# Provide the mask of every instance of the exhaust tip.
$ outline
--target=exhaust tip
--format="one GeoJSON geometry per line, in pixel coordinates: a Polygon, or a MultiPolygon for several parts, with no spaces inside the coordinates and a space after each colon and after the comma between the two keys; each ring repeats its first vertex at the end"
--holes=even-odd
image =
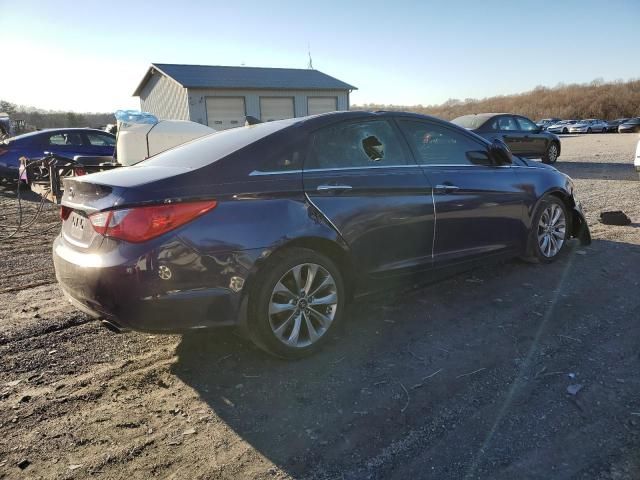
{"type": "Polygon", "coordinates": [[[107,320],[102,320],[101,323],[105,328],[115,333],[123,333],[125,330],[119,326],[107,320]]]}

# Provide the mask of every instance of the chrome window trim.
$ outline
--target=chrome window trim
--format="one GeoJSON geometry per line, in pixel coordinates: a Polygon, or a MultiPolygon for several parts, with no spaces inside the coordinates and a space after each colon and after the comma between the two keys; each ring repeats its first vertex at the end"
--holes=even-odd
{"type": "Polygon", "coordinates": [[[432,261],[433,261],[435,257],[435,249],[437,229],[437,212],[435,200],[434,190],[432,187],[431,191],[431,195],[434,215],[433,220],[433,227],[432,250],[431,255],[432,261]]]}
{"type": "Polygon", "coordinates": [[[302,173],[303,170],[299,169],[294,170],[272,171],[261,171],[255,170],[249,173],[249,176],[268,176],[272,175],[291,174],[297,174],[302,173]]]}
{"type": "Polygon", "coordinates": [[[413,168],[431,168],[435,167],[440,168],[458,168],[458,167],[473,168],[540,168],[535,166],[509,165],[495,165],[491,166],[485,165],[459,164],[426,164],[424,165],[414,164],[412,165],[373,166],[349,167],[311,169],[303,169],[276,171],[261,171],[255,170],[249,173],[249,176],[265,176],[285,174],[313,173],[318,172],[343,171],[379,169],[413,168]]]}

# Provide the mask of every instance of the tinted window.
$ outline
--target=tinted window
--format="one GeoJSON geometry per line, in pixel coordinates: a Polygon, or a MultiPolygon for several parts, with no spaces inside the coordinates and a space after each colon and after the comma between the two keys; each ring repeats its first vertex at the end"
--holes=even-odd
{"type": "Polygon", "coordinates": [[[487,116],[469,115],[462,116],[453,120],[451,122],[464,128],[475,130],[482,126],[487,120],[487,116]]]}
{"type": "Polygon", "coordinates": [[[49,135],[46,143],[50,145],[63,145],[82,146],[83,142],[80,133],[76,132],[69,132],[65,133],[60,133],[49,135]]]}
{"type": "MultiPolygon", "coordinates": [[[[440,125],[401,119],[399,123],[409,142],[417,155],[417,162],[423,165],[469,165],[477,163],[488,164],[488,157],[483,161],[478,158],[471,160],[467,152],[486,152],[487,148],[482,144],[471,139],[463,133],[440,125]]],[[[477,157],[483,156],[480,153],[477,157]]]]}
{"type": "Polygon", "coordinates": [[[538,127],[531,121],[523,117],[516,117],[518,123],[521,131],[532,131],[537,130],[538,127]]]}
{"type": "Polygon", "coordinates": [[[297,122],[297,119],[288,119],[220,131],[195,140],[183,145],[166,151],[138,163],[140,165],[179,166],[193,169],[203,167],[229,155],[234,152],[293,124],[297,122]]]}
{"type": "Polygon", "coordinates": [[[520,129],[514,118],[510,116],[502,116],[497,118],[497,130],[502,131],[516,131],[520,129]]]}
{"type": "Polygon", "coordinates": [[[305,168],[339,168],[358,167],[403,165],[407,163],[405,154],[398,137],[392,126],[387,121],[381,120],[347,124],[341,124],[325,128],[315,133],[312,142],[312,148],[305,168]]]}
{"type": "Polygon", "coordinates": [[[91,145],[98,146],[115,146],[115,140],[112,136],[96,133],[87,133],[87,137],[91,145]]]}
{"type": "MultiPolygon", "coordinates": [[[[304,148],[306,144],[301,138],[294,142],[285,142],[286,144],[280,148],[275,148],[260,166],[257,170],[263,172],[285,172],[295,170],[302,170],[304,148]]],[[[276,141],[271,143],[271,145],[275,144],[279,146],[281,142],[276,141]]]]}

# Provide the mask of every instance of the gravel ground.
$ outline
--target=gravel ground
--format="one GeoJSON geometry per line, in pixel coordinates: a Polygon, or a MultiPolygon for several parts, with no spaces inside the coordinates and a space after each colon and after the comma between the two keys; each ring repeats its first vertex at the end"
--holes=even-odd
{"type": "MultiPolygon", "coordinates": [[[[0,478],[173,478],[177,479],[260,478],[358,479],[362,478],[507,479],[545,478],[640,479],[640,268],[640,184],[631,164],[637,135],[565,136],[558,168],[574,177],[592,229],[593,245],[584,248],[573,242],[564,258],[550,266],[533,266],[515,261],[477,269],[440,282],[359,301],[350,307],[345,327],[320,355],[291,364],[268,358],[230,329],[182,337],[111,333],[69,306],[59,294],[53,274],[50,247],[58,221],[52,208],[20,238],[0,243],[0,478]],[[631,227],[604,226],[597,221],[602,209],[623,209],[633,220],[631,227]]],[[[0,237],[8,234],[16,194],[0,187],[0,237]]],[[[27,194],[26,207],[32,212],[39,204],[27,194]]]]}

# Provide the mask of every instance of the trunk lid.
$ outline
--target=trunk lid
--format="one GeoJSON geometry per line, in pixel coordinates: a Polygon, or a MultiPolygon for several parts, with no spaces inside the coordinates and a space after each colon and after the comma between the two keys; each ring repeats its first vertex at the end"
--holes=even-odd
{"type": "MultiPolygon", "coordinates": [[[[191,169],[180,167],[148,166],[124,167],[83,176],[63,178],[64,193],[61,200],[63,212],[62,237],[73,249],[89,253],[99,249],[105,238],[94,230],[89,217],[92,213],[115,208],[126,208],[130,206],[157,203],[171,197],[175,188],[193,183],[183,174],[194,173],[191,169]]],[[[184,193],[184,187],[179,190],[184,193]]]]}

